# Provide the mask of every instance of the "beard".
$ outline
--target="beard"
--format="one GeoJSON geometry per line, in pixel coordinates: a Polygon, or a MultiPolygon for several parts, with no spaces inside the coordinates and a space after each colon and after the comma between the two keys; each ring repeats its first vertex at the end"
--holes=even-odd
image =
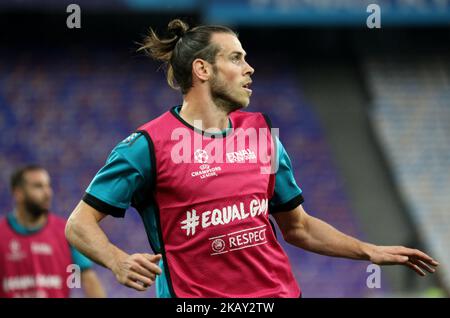
{"type": "Polygon", "coordinates": [[[44,204],[41,204],[32,200],[29,198],[25,198],[24,204],[25,204],[26,211],[32,216],[35,218],[48,214],[49,210],[47,206],[44,206],[44,204]]]}
{"type": "Polygon", "coordinates": [[[236,96],[238,94],[231,92],[233,91],[229,88],[229,84],[222,79],[218,76],[216,71],[214,68],[214,76],[211,81],[210,91],[213,101],[217,106],[228,114],[234,111],[247,107],[249,101],[244,101],[244,99],[239,100],[236,96]]]}

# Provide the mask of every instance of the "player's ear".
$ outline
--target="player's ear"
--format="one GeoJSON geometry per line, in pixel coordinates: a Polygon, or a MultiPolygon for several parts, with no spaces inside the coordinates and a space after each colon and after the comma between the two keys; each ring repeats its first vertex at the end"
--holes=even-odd
{"type": "Polygon", "coordinates": [[[212,73],[212,68],[211,64],[206,61],[198,58],[193,61],[192,68],[193,75],[194,75],[202,81],[208,81],[212,73]]]}
{"type": "Polygon", "coordinates": [[[15,188],[14,188],[12,192],[14,198],[16,202],[20,202],[23,201],[24,193],[23,195],[23,190],[20,186],[15,188]]]}

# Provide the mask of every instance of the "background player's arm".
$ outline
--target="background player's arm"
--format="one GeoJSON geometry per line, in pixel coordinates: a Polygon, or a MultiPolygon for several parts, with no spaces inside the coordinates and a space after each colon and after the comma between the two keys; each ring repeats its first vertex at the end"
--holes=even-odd
{"type": "Polygon", "coordinates": [[[300,205],[291,211],[277,213],[273,215],[286,241],[293,245],[315,253],[331,256],[348,258],[360,260],[368,260],[376,264],[383,265],[390,265],[399,264],[404,265],[414,270],[420,275],[425,276],[423,269],[433,274],[438,263],[429,256],[422,252],[416,249],[412,249],[401,246],[378,246],[360,241],[339,231],[330,225],[323,221],[307,214],[301,205],[300,205]]]}
{"type": "Polygon", "coordinates": [[[162,255],[138,254],[129,255],[111,243],[102,229],[100,228],[99,223],[106,215],[88,205],[84,202],[80,201],[69,218],[66,225],[66,236],[71,245],[88,257],[98,263],[110,269],[115,275],[117,280],[122,284],[140,291],[144,291],[153,284],[157,275],[161,274],[161,270],[157,265],[162,255]]]}
{"type": "Polygon", "coordinates": [[[85,297],[92,298],[105,298],[106,294],[102,285],[93,267],[92,261],[72,246],[70,246],[72,257],[72,263],[78,265],[81,270],[81,285],[83,289],[85,297]]]}
{"type": "Polygon", "coordinates": [[[92,269],[87,269],[81,272],[81,284],[84,291],[85,296],[89,298],[105,298],[106,294],[95,271],[92,269]]]}

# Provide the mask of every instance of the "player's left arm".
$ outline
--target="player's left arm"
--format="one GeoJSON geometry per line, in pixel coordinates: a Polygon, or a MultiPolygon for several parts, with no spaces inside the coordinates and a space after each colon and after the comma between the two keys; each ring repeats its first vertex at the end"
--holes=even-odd
{"type": "Polygon", "coordinates": [[[105,298],[106,294],[102,285],[93,267],[92,261],[85,256],[72,246],[71,247],[71,251],[73,262],[79,266],[81,270],[81,286],[83,289],[85,297],[90,298],[105,298]]]}
{"type": "Polygon", "coordinates": [[[400,246],[379,246],[361,241],[345,234],[339,231],[329,224],[319,219],[309,215],[303,208],[301,204],[289,211],[273,214],[285,240],[290,244],[318,254],[330,256],[347,258],[359,260],[367,260],[379,265],[393,265],[398,264],[407,266],[422,276],[425,276],[425,271],[433,273],[438,262],[426,254],[419,250],[400,246]]]}

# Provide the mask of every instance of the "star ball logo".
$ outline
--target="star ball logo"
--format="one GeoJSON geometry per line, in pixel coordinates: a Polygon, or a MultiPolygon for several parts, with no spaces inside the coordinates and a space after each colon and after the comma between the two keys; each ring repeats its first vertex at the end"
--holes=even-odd
{"type": "Polygon", "coordinates": [[[17,254],[20,250],[20,243],[18,241],[14,240],[13,239],[10,243],[10,249],[13,254],[17,254]]]}
{"type": "Polygon", "coordinates": [[[24,251],[22,251],[20,242],[14,239],[9,243],[10,252],[6,256],[7,259],[11,261],[19,261],[24,258],[26,257],[26,255],[24,251]]]}
{"type": "Polygon", "coordinates": [[[200,179],[204,179],[209,177],[218,176],[218,172],[222,170],[220,166],[211,167],[210,169],[210,165],[205,163],[208,161],[209,157],[207,151],[202,149],[197,149],[194,153],[194,161],[201,164],[199,167],[200,170],[192,171],[191,174],[192,177],[199,177],[200,179]]]}
{"type": "Polygon", "coordinates": [[[208,155],[206,151],[202,149],[197,149],[194,153],[194,157],[197,162],[202,163],[206,163],[208,160],[208,155]]]}

